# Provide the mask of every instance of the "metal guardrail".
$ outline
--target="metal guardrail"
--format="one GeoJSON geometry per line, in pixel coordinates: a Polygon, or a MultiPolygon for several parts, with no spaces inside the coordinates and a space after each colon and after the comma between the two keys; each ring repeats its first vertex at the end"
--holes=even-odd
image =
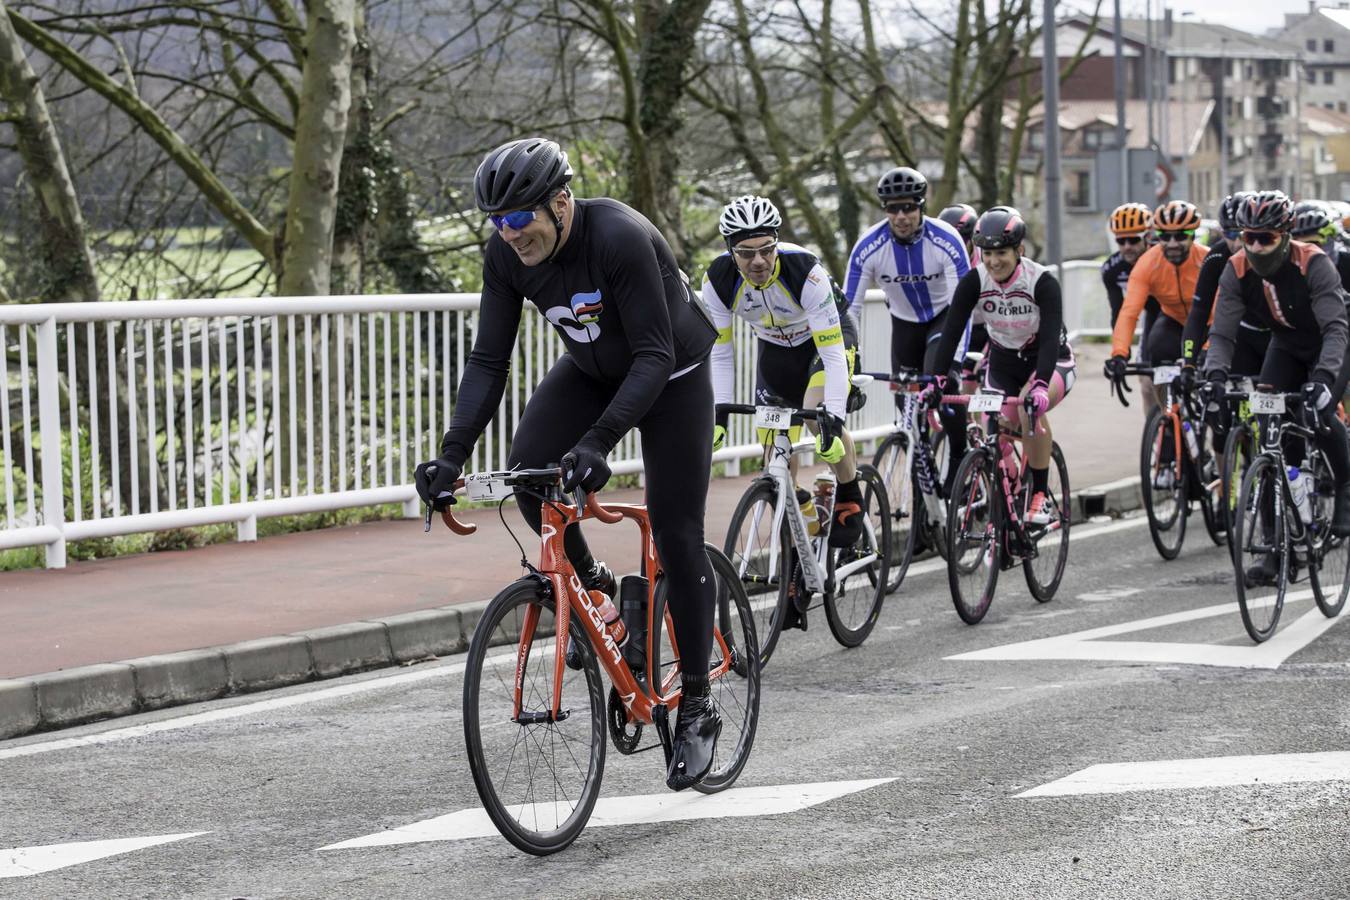
{"type": "MultiPolygon", "coordinates": [[[[437,454],[472,340],[477,294],[441,294],[0,305],[0,446],[4,467],[0,549],[44,545],[48,567],[63,567],[66,541],[221,523],[237,523],[239,540],[256,539],[256,519],[401,501],[416,514],[412,475],[416,463],[437,454]],[[22,421],[13,428],[10,406],[17,405],[22,421]]],[[[504,467],[512,436],[533,386],[564,350],[561,342],[540,316],[526,314],[503,402],[466,468],[504,467]]],[[[1106,314],[1096,263],[1065,265],[1066,324],[1075,331],[1092,321],[1091,306],[1106,314]]],[[[849,418],[856,439],[866,441],[889,433],[894,413],[885,385],[872,385],[867,406],[849,418]]],[[[881,293],[868,295],[861,329],[863,359],[889,360],[890,329],[881,293]]],[[[738,319],[735,335],[736,397],[751,397],[755,375],[755,343],[738,319]]],[[[755,460],[761,453],[750,422],[740,417],[713,461],[755,460]]],[[[615,474],[641,473],[641,441],[632,433],[614,449],[615,474]]]]}

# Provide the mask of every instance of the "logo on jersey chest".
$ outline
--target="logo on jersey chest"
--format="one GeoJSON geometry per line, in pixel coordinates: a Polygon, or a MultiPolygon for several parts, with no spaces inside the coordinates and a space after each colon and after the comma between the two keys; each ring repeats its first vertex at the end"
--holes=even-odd
{"type": "Polygon", "coordinates": [[[883,283],[927,283],[938,279],[942,277],[941,273],[923,274],[925,273],[891,275],[882,273],[878,276],[878,280],[883,283]]]}
{"type": "Polygon", "coordinates": [[[591,343],[600,336],[599,319],[604,307],[601,297],[601,291],[597,291],[578,293],[571,295],[568,307],[558,306],[549,307],[545,312],[546,318],[556,327],[562,330],[572,339],[581,343],[591,343]]]}
{"type": "Polygon", "coordinates": [[[984,313],[1004,317],[1026,317],[1036,312],[1037,308],[1032,302],[1003,299],[1001,300],[988,299],[981,302],[981,308],[984,313]]]}

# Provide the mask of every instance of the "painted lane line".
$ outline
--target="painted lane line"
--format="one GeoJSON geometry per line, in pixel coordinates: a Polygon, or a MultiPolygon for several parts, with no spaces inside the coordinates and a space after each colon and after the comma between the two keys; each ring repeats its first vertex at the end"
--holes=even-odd
{"type": "MultiPolygon", "coordinates": [[[[1232,602],[1081,631],[1064,635],[1009,644],[950,656],[944,659],[968,661],[1013,660],[1046,660],[1122,661],[1154,663],[1174,663],[1243,668],[1274,669],[1336,624],[1340,618],[1328,619],[1314,608],[1261,644],[1234,645],[1159,641],[1155,642],[1109,641],[1100,639],[1221,616],[1239,617],[1238,603],[1232,602]]],[[[1312,598],[1311,589],[1286,595],[1286,604],[1312,598]]]]}
{"type": "Polygon", "coordinates": [[[1119,793],[1153,790],[1166,790],[1350,780],[1350,752],[1330,752],[1242,756],[1104,764],[1094,765],[1060,779],[1015,795],[1022,798],[1035,797],[1119,793]]]}
{"type": "MultiPolygon", "coordinates": [[[[1080,540],[1085,540],[1147,526],[1148,522],[1146,516],[1136,519],[1119,520],[1109,524],[1091,528],[1075,527],[1070,529],[1070,543],[1080,540]]],[[[946,570],[947,561],[940,556],[911,565],[905,577],[946,570]]]]}
{"type": "Polygon", "coordinates": [[[13,878],[26,877],[96,860],[203,835],[211,832],[194,832],[134,838],[93,841],[0,849],[0,878],[13,878]]]}
{"type": "MultiPolygon", "coordinates": [[[[384,688],[401,686],[460,673],[466,668],[466,661],[461,661],[447,665],[382,676],[374,679],[320,689],[137,725],[94,734],[4,748],[0,748],[0,760],[104,744],[185,728],[215,723],[310,703],[353,696],[384,688]]],[[[515,658],[514,651],[493,654],[485,660],[485,665],[497,665],[515,658]]]]}
{"type": "MultiPolygon", "coordinates": [[[[597,801],[586,828],[592,828],[702,819],[767,816],[794,812],[891,782],[894,778],[737,788],[706,796],[693,792],[602,798],[597,801]]],[[[320,851],[499,836],[499,832],[482,808],[472,808],[425,820],[398,828],[321,847],[320,851]]],[[[573,805],[560,802],[533,804],[521,809],[517,816],[519,822],[562,823],[570,813],[573,805]]]]}

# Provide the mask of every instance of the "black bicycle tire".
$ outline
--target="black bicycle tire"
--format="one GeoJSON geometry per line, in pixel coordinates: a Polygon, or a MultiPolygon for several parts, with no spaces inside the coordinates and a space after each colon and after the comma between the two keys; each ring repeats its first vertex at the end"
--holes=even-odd
{"type": "MultiPolygon", "coordinates": [[[[788,589],[791,578],[792,555],[791,550],[793,545],[788,532],[789,525],[785,521],[781,524],[778,536],[779,545],[778,588],[776,601],[772,611],[766,621],[766,626],[761,632],[758,623],[756,627],[760,642],[759,657],[761,666],[767,665],[780,638],[788,600],[788,589]]],[[[734,544],[739,534],[743,520],[756,502],[767,500],[770,510],[776,505],[778,498],[778,487],[772,480],[761,478],[751,483],[738,502],[729,524],[723,552],[728,559],[734,559],[736,555],[734,544]]]]}
{"type": "Polygon", "coordinates": [[[1165,529],[1157,516],[1153,495],[1152,459],[1153,433],[1162,428],[1168,419],[1162,407],[1155,407],[1147,419],[1141,439],[1140,460],[1140,489],[1148,521],[1151,540],[1161,557],[1166,560],[1174,560],[1179,554],[1184,543],[1187,515],[1187,487],[1184,482],[1188,467],[1181,466],[1183,483],[1179,492],[1178,508],[1174,514],[1174,523],[1165,529]],[[1175,547],[1164,542],[1162,533],[1171,532],[1174,527],[1176,535],[1175,547]]]}
{"type": "MultiPolygon", "coordinates": [[[[909,479],[911,486],[911,498],[909,514],[909,528],[902,543],[894,540],[892,550],[898,555],[892,561],[888,575],[887,593],[894,593],[902,585],[915,553],[920,513],[922,506],[918,492],[913,489],[912,460],[906,446],[903,478],[909,479]]],[[[872,465],[878,473],[882,472],[886,454],[893,445],[907,446],[909,436],[902,432],[895,432],[882,441],[873,456],[872,465]]],[[[900,515],[900,510],[891,507],[890,512],[893,517],[900,515]]],[[[891,499],[887,496],[888,506],[891,499]]]]}
{"type": "MultiPolygon", "coordinates": [[[[888,592],[886,579],[890,553],[891,533],[888,503],[884,486],[877,470],[869,464],[858,465],[858,480],[867,484],[862,484],[864,499],[864,515],[868,515],[868,497],[876,499],[880,505],[879,515],[870,518],[881,524],[881,532],[879,536],[881,559],[881,576],[879,580],[869,573],[869,579],[876,588],[872,604],[862,624],[855,629],[845,624],[838,608],[838,584],[833,591],[827,592],[824,601],[827,622],[834,637],[842,646],[853,648],[861,645],[874,629],[888,592]]],[[[842,550],[830,549],[831,576],[835,561],[842,550]]]]}
{"type": "Polygon", "coordinates": [[[949,504],[946,537],[948,544],[947,566],[949,585],[954,606],[959,616],[967,625],[974,625],[983,619],[991,605],[1000,572],[1003,537],[999,508],[1000,501],[995,484],[994,468],[991,455],[983,448],[968,451],[959,466],[953,484],[953,497],[949,504]],[[981,465],[985,470],[981,476],[988,480],[986,488],[989,494],[990,514],[994,523],[994,535],[992,545],[993,557],[989,575],[978,602],[973,605],[966,603],[962,595],[957,568],[960,556],[953,545],[956,538],[960,500],[966,493],[965,487],[970,477],[970,471],[981,465]]]}
{"type": "MultiPolygon", "coordinates": [[[[1239,515],[1235,522],[1233,555],[1236,587],[1240,612],[1245,629],[1254,642],[1260,643],[1270,638],[1278,626],[1287,589],[1289,558],[1291,549],[1286,523],[1284,527],[1285,534],[1276,538],[1283,546],[1273,612],[1268,626],[1264,629],[1258,627],[1249,608],[1242,548],[1245,544],[1247,527],[1244,515],[1239,515]]],[[[1244,476],[1237,510],[1245,510],[1251,498],[1252,487],[1261,476],[1264,470],[1272,470],[1273,476],[1283,481],[1285,474],[1270,456],[1260,455],[1253,460],[1244,476]]],[[[1278,522],[1287,523],[1287,517],[1290,511],[1286,505],[1282,515],[1276,518],[1278,522]]],[[[1285,504],[1282,489],[1277,503],[1285,504]]]]}
{"type": "Polygon", "coordinates": [[[1061,449],[1057,442],[1052,442],[1051,453],[1051,462],[1058,470],[1063,496],[1056,499],[1063,514],[1059,551],[1060,556],[1055,568],[1054,577],[1046,584],[1041,584],[1037,579],[1034,568],[1034,560],[1029,558],[1023,560],[1023,569],[1026,582],[1029,590],[1038,602],[1045,603],[1053,599],[1062,581],[1066,570],[1070,544],[1070,534],[1072,515],[1072,496],[1067,465],[1061,449]]]}

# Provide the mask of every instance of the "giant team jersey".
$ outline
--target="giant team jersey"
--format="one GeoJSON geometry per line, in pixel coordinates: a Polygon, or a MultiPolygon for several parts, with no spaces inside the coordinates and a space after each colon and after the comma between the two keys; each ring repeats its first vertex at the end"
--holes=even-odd
{"type": "Polygon", "coordinates": [[[851,252],[845,289],[850,311],[856,321],[861,321],[861,307],[868,286],[875,285],[885,293],[890,314],[897,319],[912,322],[928,322],[948,308],[957,282],[971,268],[962,240],[954,228],[940,220],[925,216],[917,239],[908,244],[895,239],[886,220],[872,227],[861,237],[851,252]]]}

